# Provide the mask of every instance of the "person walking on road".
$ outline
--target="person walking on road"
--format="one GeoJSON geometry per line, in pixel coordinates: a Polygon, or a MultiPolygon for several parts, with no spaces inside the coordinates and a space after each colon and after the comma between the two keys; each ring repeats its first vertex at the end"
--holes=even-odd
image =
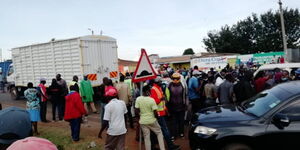
{"type": "Polygon", "coordinates": [[[33,132],[38,135],[39,133],[38,134],[37,122],[41,120],[40,117],[40,102],[38,97],[38,93],[37,89],[33,88],[33,83],[29,82],[27,85],[27,87],[28,89],[24,91],[24,95],[27,100],[26,105],[26,109],[29,113],[31,122],[33,126],[33,132]]]}
{"type": "Polygon", "coordinates": [[[39,84],[37,89],[39,94],[40,100],[40,109],[41,121],[46,123],[49,122],[46,117],[47,111],[47,105],[48,97],[45,85],[46,84],[46,80],[45,78],[41,78],[40,80],[40,84],[39,84]]]}
{"type": "Polygon", "coordinates": [[[93,113],[97,113],[97,109],[96,109],[94,104],[93,97],[94,93],[93,88],[90,81],[88,80],[87,76],[84,76],[84,81],[83,79],[80,83],[80,94],[82,98],[83,103],[84,101],[84,106],[86,110],[87,113],[88,111],[88,104],[89,104],[93,112],[93,113]]]}
{"type": "Polygon", "coordinates": [[[82,120],[82,116],[86,114],[87,113],[84,107],[79,93],[75,91],[77,89],[73,86],[70,86],[70,93],[65,97],[66,101],[66,106],[64,118],[66,121],[70,122],[71,132],[72,141],[77,142],[79,141],[80,133],[80,125],[82,120]]]}
{"type": "Polygon", "coordinates": [[[131,99],[131,91],[129,85],[124,82],[125,78],[122,74],[120,77],[120,81],[116,86],[116,87],[118,94],[119,99],[124,101],[126,105],[127,109],[127,111],[128,111],[125,119],[127,123],[127,120],[129,120],[130,126],[132,128],[134,128],[132,115],[131,112],[131,108],[132,104],[131,99]]]}
{"type": "Polygon", "coordinates": [[[142,90],[143,90],[143,96],[138,97],[135,104],[136,112],[138,112],[140,114],[140,118],[139,123],[141,128],[143,132],[144,137],[145,145],[146,150],[151,150],[150,134],[150,130],[154,132],[156,134],[158,141],[160,149],[161,150],[165,150],[164,142],[162,133],[161,128],[155,117],[157,114],[156,110],[158,109],[157,104],[156,104],[154,99],[150,97],[150,87],[148,86],[144,86],[142,90]]]}
{"type": "Polygon", "coordinates": [[[127,112],[127,110],[125,102],[121,100],[117,99],[118,95],[118,93],[116,89],[112,88],[108,89],[105,94],[107,97],[109,102],[108,103],[105,107],[105,109],[103,123],[102,127],[98,135],[99,138],[102,138],[102,133],[107,127],[107,135],[105,145],[105,150],[116,150],[114,149],[121,150],[125,150],[125,137],[127,130],[125,124],[125,120],[124,116],[127,112]]]}
{"type": "Polygon", "coordinates": [[[62,91],[62,87],[57,84],[57,80],[56,79],[52,79],[52,82],[48,90],[49,100],[51,101],[52,105],[52,120],[55,121],[56,121],[56,110],[58,110],[58,112],[59,120],[63,120],[63,116],[64,112],[62,112],[62,108],[59,108],[59,104],[61,99],[62,91]]]}
{"type": "Polygon", "coordinates": [[[180,149],[180,146],[174,144],[171,138],[171,136],[165,120],[165,116],[167,116],[167,110],[165,101],[165,97],[163,92],[160,86],[162,82],[160,78],[158,76],[156,79],[151,81],[152,82],[151,95],[150,95],[155,101],[157,105],[157,115],[158,113],[157,119],[163,133],[164,138],[166,141],[168,148],[169,149],[171,150],[180,149]]]}

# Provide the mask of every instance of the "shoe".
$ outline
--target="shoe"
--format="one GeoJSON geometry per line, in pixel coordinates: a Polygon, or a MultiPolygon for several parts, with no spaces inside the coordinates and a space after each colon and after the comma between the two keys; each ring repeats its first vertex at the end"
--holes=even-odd
{"type": "Polygon", "coordinates": [[[174,142],[175,139],[173,135],[171,138],[172,143],[173,142],[174,142]]]}
{"type": "Polygon", "coordinates": [[[92,112],[95,114],[101,114],[97,111],[94,111],[96,112],[92,112]]]}
{"type": "Polygon", "coordinates": [[[180,145],[173,145],[171,149],[172,150],[180,150],[181,149],[180,145]]]}
{"type": "Polygon", "coordinates": [[[183,138],[184,136],[184,134],[180,134],[180,137],[183,138]]]}

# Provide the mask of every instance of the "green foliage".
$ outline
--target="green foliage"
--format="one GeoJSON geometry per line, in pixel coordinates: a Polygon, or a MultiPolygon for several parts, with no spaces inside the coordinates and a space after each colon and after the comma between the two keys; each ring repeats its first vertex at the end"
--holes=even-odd
{"type": "MultiPolygon", "coordinates": [[[[58,150],[100,150],[102,149],[102,145],[100,145],[94,137],[85,136],[85,138],[81,138],[79,142],[77,143],[73,143],[71,136],[70,129],[64,129],[56,127],[43,127],[41,126],[39,127],[40,131],[40,137],[47,139],[53,143],[57,146],[58,150]],[[88,146],[91,141],[95,141],[97,142],[97,146],[93,148],[87,149],[88,146]]],[[[81,137],[83,137],[82,134],[81,137]]]]}
{"type": "Polygon", "coordinates": [[[195,54],[192,48],[189,48],[185,50],[183,54],[184,55],[191,55],[195,54]]]}
{"type": "MultiPolygon", "coordinates": [[[[283,46],[279,11],[273,12],[271,10],[263,14],[258,17],[255,13],[245,19],[240,21],[235,24],[231,26],[226,25],[221,27],[220,31],[211,31],[206,35],[209,37],[202,39],[208,52],[236,53],[244,54],[260,52],[279,51],[283,51],[283,46]]],[[[297,48],[296,42],[300,36],[300,14],[298,9],[284,9],[285,28],[286,31],[288,48],[297,48]]]]}

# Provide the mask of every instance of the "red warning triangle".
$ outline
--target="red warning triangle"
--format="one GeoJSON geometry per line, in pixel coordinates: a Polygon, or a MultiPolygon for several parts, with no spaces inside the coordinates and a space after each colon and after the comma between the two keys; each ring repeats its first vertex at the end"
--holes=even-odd
{"type": "Polygon", "coordinates": [[[146,49],[141,49],[141,55],[138,62],[137,66],[132,79],[133,82],[139,82],[148,80],[152,79],[154,79],[158,76],[157,75],[152,66],[149,59],[147,54],[145,50],[146,49]]]}

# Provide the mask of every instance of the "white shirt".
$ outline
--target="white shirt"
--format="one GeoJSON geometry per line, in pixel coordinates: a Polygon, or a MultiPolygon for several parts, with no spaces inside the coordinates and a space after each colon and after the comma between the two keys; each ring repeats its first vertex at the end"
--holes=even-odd
{"type": "Polygon", "coordinates": [[[113,99],[105,106],[104,119],[105,120],[109,122],[109,127],[107,131],[107,134],[114,136],[125,134],[127,131],[125,124],[124,114],[128,113],[127,112],[127,110],[125,102],[117,99],[113,99]]]}
{"type": "Polygon", "coordinates": [[[221,84],[225,81],[220,77],[219,76],[216,80],[215,84],[216,86],[220,86],[220,84],[221,84]]]}

